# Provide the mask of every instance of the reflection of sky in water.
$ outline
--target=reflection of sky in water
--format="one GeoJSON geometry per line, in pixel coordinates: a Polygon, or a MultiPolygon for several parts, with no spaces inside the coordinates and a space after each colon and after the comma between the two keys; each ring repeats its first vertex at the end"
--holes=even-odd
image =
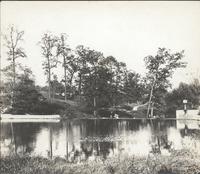
{"type": "Polygon", "coordinates": [[[48,156],[49,144],[49,139],[48,141],[49,134],[49,130],[46,128],[45,128],[41,130],[36,137],[36,145],[34,151],[33,150],[32,155],[40,155],[46,157],[48,156]]]}
{"type": "Polygon", "coordinates": [[[177,150],[182,148],[182,145],[181,140],[182,140],[180,132],[176,129],[171,127],[172,128],[169,128],[167,133],[168,135],[168,141],[172,142],[172,147],[177,150]]]}
{"type": "Polygon", "coordinates": [[[184,129],[186,125],[189,129],[200,129],[200,121],[186,120],[177,120],[177,129],[184,129]]]}
{"type": "Polygon", "coordinates": [[[118,153],[120,152],[118,151],[122,151],[122,153],[124,153],[128,155],[140,155],[138,156],[144,155],[148,155],[151,149],[150,143],[151,139],[151,130],[149,126],[148,126],[144,128],[140,128],[139,130],[135,131],[127,131],[123,130],[120,135],[118,132],[116,136],[115,134],[115,137],[121,137],[120,140],[121,141],[116,142],[117,146],[115,152],[118,153]]]}
{"type": "Polygon", "coordinates": [[[19,124],[3,123],[1,125],[1,155],[4,156],[16,153],[22,155],[28,153],[32,155],[40,155],[44,157],[55,157],[57,156],[67,158],[71,161],[92,160],[97,157],[104,158],[122,154],[127,155],[147,156],[150,153],[161,153],[165,155],[170,155],[171,149],[176,149],[189,148],[195,150],[200,149],[200,140],[192,138],[189,134],[186,135],[190,129],[197,131],[199,127],[198,122],[188,122],[180,122],[174,123],[168,122],[160,123],[158,121],[152,124],[139,121],[116,121],[118,120],[110,121],[105,121],[83,120],[81,121],[73,121],[61,123],[38,124],[34,123],[27,126],[28,123],[19,124]],[[184,136],[181,131],[185,133],[184,136]],[[187,126],[185,131],[185,125],[187,126]]]}

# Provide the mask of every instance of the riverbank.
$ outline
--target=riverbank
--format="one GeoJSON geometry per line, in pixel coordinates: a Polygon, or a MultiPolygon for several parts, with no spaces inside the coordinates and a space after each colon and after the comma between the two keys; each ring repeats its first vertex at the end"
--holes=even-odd
{"type": "Polygon", "coordinates": [[[60,119],[60,116],[58,115],[29,115],[31,114],[21,115],[7,114],[1,114],[0,117],[2,119],[60,119]]]}
{"type": "Polygon", "coordinates": [[[68,174],[129,174],[127,173],[136,174],[195,174],[199,174],[200,170],[200,158],[199,154],[186,150],[178,150],[173,152],[170,156],[165,156],[158,154],[152,154],[147,157],[120,157],[118,156],[109,158],[105,160],[100,159],[92,161],[80,163],[81,164],[68,163],[65,159],[57,158],[52,160],[40,157],[7,157],[1,159],[0,170],[0,174],[14,174],[12,173],[21,174],[68,174]]]}
{"type": "Polygon", "coordinates": [[[27,112],[25,110],[21,110],[19,111],[15,108],[13,108],[9,107],[5,109],[5,111],[0,114],[0,119],[3,120],[24,119],[33,119],[31,120],[40,119],[48,120],[53,119],[60,119],[83,118],[90,118],[95,117],[92,115],[82,111],[79,106],[74,105],[59,101],[55,100],[57,101],[52,101],[52,103],[47,102],[42,102],[40,103],[31,110],[27,112]]]}

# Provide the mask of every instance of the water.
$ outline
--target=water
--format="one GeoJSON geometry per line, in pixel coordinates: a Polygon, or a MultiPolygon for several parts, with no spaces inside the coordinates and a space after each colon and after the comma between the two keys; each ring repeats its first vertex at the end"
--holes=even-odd
{"type": "Polygon", "coordinates": [[[144,120],[117,120],[113,119],[109,120],[101,120],[83,119],[81,120],[70,120],[59,122],[5,122],[1,123],[1,156],[22,155],[41,156],[49,158],[61,157],[73,162],[79,162],[89,160],[105,159],[114,156],[127,155],[146,156],[152,153],[160,153],[164,155],[169,155],[175,149],[183,149],[187,148],[196,150],[200,149],[200,121],[167,120],[163,121],[154,120],[150,121],[144,120]]]}

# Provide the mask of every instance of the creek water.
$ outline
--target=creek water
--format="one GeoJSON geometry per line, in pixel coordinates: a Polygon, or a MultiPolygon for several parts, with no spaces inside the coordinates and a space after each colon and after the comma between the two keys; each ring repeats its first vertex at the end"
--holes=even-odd
{"type": "Polygon", "coordinates": [[[1,122],[0,144],[1,144],[0,152],[1,157],[15,155],[24,156],[22,155],[40,156],[50,158],[61,157],[73,162],[77,162],[89,160],[104,159],[114,156],[125,155],[147,156],[152,153],[160,153],[164,155],[170,155],[173,150],[180,149],[187,149],[187,148],[196,150],[200,149],[200,121],[184,120],[137,120],[131,119],[127,120],[125,119],[121,120],[115,119],[82,119],[78,120],[67,120],[59,122],[35,122],[1,122]]]}

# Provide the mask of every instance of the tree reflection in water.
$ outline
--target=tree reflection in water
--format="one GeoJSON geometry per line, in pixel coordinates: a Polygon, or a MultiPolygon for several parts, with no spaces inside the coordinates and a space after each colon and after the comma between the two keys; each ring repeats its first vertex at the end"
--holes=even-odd
{"type": "MultiPolygon", "coordinates": [[[[183,127],[180,128],[176,125],[180,125],[174,120],[155,120],[151,121],[143,120],[90,120],[84,119],[86,120],[69,120],[58,123],[1,123],[1,154],[4,156],[15,154],[22,155],[28,154],[33,155],[40,155],[46,157],[53,158],[58,156],[66,159],[71,162],[79,162],[87,160],[96,160],[100,159],[102,160],[112,156],[125,154],[128,155],[137,155],[142,156],[147,155],[150,153],[162,153],[169,154],[173,148],[182,148],[182,141],[185,137],[190,136],[199,131],[196,127],[192,129],[191,125],[183,127]]],[[[195,141],[199,142],[199,138],[195,141]]]]}

